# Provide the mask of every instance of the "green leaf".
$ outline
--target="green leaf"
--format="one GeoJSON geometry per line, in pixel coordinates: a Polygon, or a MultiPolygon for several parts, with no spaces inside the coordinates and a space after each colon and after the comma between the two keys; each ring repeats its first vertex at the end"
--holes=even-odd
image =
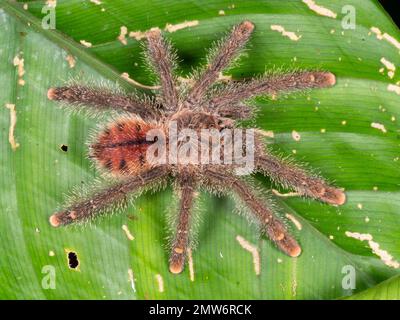
{"type": "MultiPolygon", "coordinates": [[[[400,41],[400,32],[377,2],[372,0],[331,1],[317,0],[317,4],[337,13],[336,19],[318,14],[301,1],[213,1],[143,1],[102,0],[100,6],[88,1],[57,0],[55,31],[41,28],[41,20],[48,12],[41,13],[45,1],[27,1],[27,10],[14,1],[2,1],[0,15],[0,178],[0,296],[4,299],[218,299],[333,299],[358,293],[398,274],[400,269],[393,268],[400,259],[400,186],[398,120],[400,116],[400,95],[388,90],[388,85],[395,85],[400,79],[398,72],[390,79],[381,58],[400,66],[399,49],[393,39],[400,41]],[[197,20],[198,25],[167,34],[180,57],[183,76],[203,62],[208,48],[236,23],[245,19],[253,21],[257,27],[245,57],[229,73],[236,80],[279,68],[327,69],[335,73],[339,82],[334,88],[279,98],[275,101],[257,100],[260,111],[256,123],[259,127],[275,132],[270,146],[278,152],[304,162],[347,191],[348,202],[337,208],[297,197],[275,197],[284,214],[290,213],[302,224],[302,229],[291,228],[304,249],[297,260],[287,257],[276,249],[267,238],[261,238],[244,218],[233,213],[234,205],[230,199],[205,196],[205,208],[198,234],[199,246],[193,253],[194,281],[190,280],[189,267],[178,277],[168,272],[168,253],[165,249],[167,230],[165,217],[172,195],[171,190],[142,196],[122,214],[95,220],[90,225],[56,229],[49,227],[48,218],[74,186],[90,184],[98,175],[86,157],[86,143],[90,131],[96,127],[96,121],[61,110],[46,98],[47,89],[73,77],[88,80],[118,82],[129,92],[135,88],[118,76],[125,71],[139,83],[152,84],[141,57],[142,42],[128,37],[126,46],[117,40],[122,25],[130,31],[140,31],[197,20]],[[261,274],[255,275],[251,253],[242,248],[236,239],[238,234],[258,248],[261,261],[261,274]],[[4,107],[6,103],[15,104],[17,120],[14,135],[19,146],[14,152],[9,144],[10,110],[4,107]],[[346,5],[354,6],[356,17],[355,29],[344,29],[342,8],[346,5]],[[16,55],[24,59],[24,85],[19,85],[18,69],[12,64],[16,55]],[[271,29],[271,25],[279,25],[301,37],[297,42],[271,29]],[[76,251],[80,264],[76,271],[68,267],[67,251],[76,251]],[[54,267],[56,289],[46,289],[49,274],[45,266],[54,267]],[[346,285],[346,278],[354,267],[355,287],[346,285]],[[130,241],[122,229],[125,224],[136,239],[130,241]],[[66,59],[69,54],[75,57],[76,65],[71,69],[66,59]],[[354,240],[355,233],[364,234],[370,241],[354,240]],[[301,134],[300,141],[292,140],[293,129],[301,134]],[[160,292],[157,274],[162,276],[164,291],[160,292]],[[91,49],[80,45],[80,39],[92,43],[91,49]],[[372,122],[383,125],[386,132],[372,127],[372,122]],[[371,27],[379,28],[384,35],[377,37],[371,27]],[[135,281],[131,282],[127,270],[132,270],[135,281]],[[62,143],[69,147],[66,153],[59,148],[62,143]]],[[[260,177],[266,188],[270,187],[268,179],[260,177]]],[[[394,290],[388,298],[400,298],[394,290]]],[[[354,298],[370,297],[361,293],[354,298]]]]}
{"type": "Polygon", "coordinates": [[[399,276],[395,276],[373,287],[361,292],[347,298],[350,300],[354,299],[363,300],[398,300],[400,295],[400,280],[399,276]]]}

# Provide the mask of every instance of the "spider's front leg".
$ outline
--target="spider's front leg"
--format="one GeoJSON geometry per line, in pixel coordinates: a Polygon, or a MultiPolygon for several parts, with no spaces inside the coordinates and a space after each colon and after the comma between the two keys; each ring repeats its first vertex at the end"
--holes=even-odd
{"type": "Polygon", "coordinates": [[[336,82],[335,75],[329,72],[321,71],[298,71],[285,74],[266,76],[262,78],[253,80],[246,82],[229,85],[216,93],[208,100],[208,108],[215,109],[226,107],[241,101],[257,96],[277,94],[283,92],[289,92],[308,89],[332,87],[336,82]]]}
{"type": "Polygon", "coordinates": [[[141,116],[144,119],[149,119],[156,118],[159,114],[159,106],[146,99],[140,99],[132,95],[123,94],[114,92],[106,88],[84,86],[77,84],[63,86],[50,88],[47,93],[48,99],[60,102],[65,102],[78,109],[84,106],[88,106],[94,110],[101,111],[111,110],[124,111],[141,116]]]}
{"type": "Polygon", "coordinates": [[[245,21],[234,27],[231,33],[221,44],[217,50],[216,54],[213,57],[207,68],[199,77],[191,89],[186,99],[186,102],[193,106],[194,105],[201,101],[202,98],[211,85],[217,80],[219,73],[225,69],[239,53],[240,49],[242,49],[249,39],[254,29],[254,24],[249,21],[245,21]]]}
{"type": "Polygon", "coordinates": [[[115,206],[124,202],[129,194],[139,190],[150,185],[159,182],[169,174],[165,167],[156,167],[136,176],[124,180],[96,193],[90,197],[79,202],[59,212],[54,213],[49,219],[50,223],[53,227],[70,224],[74,222],[83,221],[87,220],[115,206]]]}
{"type": "Polygon", "coordinates": [[[191,223],[191,213],[195,196],[195,180],[193,175],[185,171],[178,176],[178,185],[180,198],[179,209],[179,215],[178,213],[176,228],[173,240],[169,262],[169,269],[173,274],[181,273],[184,268],[185,260],[189,246],[191,223]]]}
{"type": "Polygon", "coordinates": [[[236,120],[241,120],[250,119],[253,115],[254,113],[252,109],[248,106],[242,103],[238,103],[236,104],[224,106],[221,107],[216,110],[213,108],[209,108],[207,109],[211,112],[216,112],[219,116],[236,120]]]}
{"type": "Polygon", "coordinates": [[[346,200],[346,196],[343,190],[329,185],[323,179],[311,175],[302,169],[287,163],[277,157],[265,152],[261,155],[257,154],[255,158],[256,169],[261,172],[272,178],[272,180],[277,182],[286,187],[292,188],[298,192],[299,194],[314,198],[332,205],[343,205],[346,200]]]}
{"type": "Polygon", "coordinates": [[[301,247],[293,237],[289,234],[284,225],[276,216],[271,208],[261,199],[257,196],[250,186],[230,173],[219,170],[208,168],[205,173],[211,184],[219,189],[231,188],[251,211],[257,220],[262,230],[278,247],[283,252],[292,257],[296,257],[300,255],[301,251],[301,247]]]}
{"type": "Polygon", "coordinates": [[[162,104],[169,110],[174,110],[177,108],[179,97],[173,72],[175,65],[175,58],[170,46],[163,38],[160,30],[150,30],[147,36],[148,57],[153,68],[158,76],[161,83],[162,99],[162,104]]]}

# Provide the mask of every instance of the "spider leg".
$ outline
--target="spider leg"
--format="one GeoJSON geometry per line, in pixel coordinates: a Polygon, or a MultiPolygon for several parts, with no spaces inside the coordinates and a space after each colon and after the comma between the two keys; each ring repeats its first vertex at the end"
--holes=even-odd
{"type": "Polygon", "coordinates": [[[178,103],[179,97],[173,73],[174,67],[174,61],[175,59],[170,46],[162,37],[160,30],[152,30],[148,33],[147,40],[148,49],[147,49],[150,62],[157,74],[161,83],[162,99],[162,103],[167,109],[171,110],[176,109],[178,103]]]}
{"type": "Polygon", "coordinates": [[[253,114],[253,110],[248,106],[242,103],[238,103],[231,105],[227,106],[223,106],[217,109],[218,110],[209,109],[210,112],[216,112],[219,116],[229,118],[236,120],[242,120],[251,118],[253,114]]]}
{"type": "Polygon", "coordinates": [[[333,205],[342,205],[346,200],[346,196],[343,190],[329,185],[322,179],[318,177],[313,177],[304,170],[300,168],[290,165],[277,157],[270,154],[264,153],[264,155],[255,157],[255,163],[257,170],[267,175],[277,182],[283,185],[283,186],[292,188],[302,195],[308,196],[333,205]]]}
{"type": "Polygon", "coordinates": [[[181,273],[183,270],[189,244],[189,235],[191,224],[191,212],[193,205],[195,194],[195,185],[193,176],[183,172],[178,178],[180,195],[179,214],[177,222],[176,231],[173,239],[169,263],[169,271],[175,274],[181,273]]]}
{"type": "Polygon", "coordinates": [[[234,27],[227,39],[221,44],[212,60],[205,71],[200,76],[191,89],[186,99],[186,102],[193,105],[199,102],[209,88],[217,79],[221,71],[226,68],[229,64],[238,54],[241,48],[243,48],[246,43],[249,39],[254,29],[254,25],[249,21],[244,21],[234,27]]]}
{"type": "Polygon", "coordinates": [[[61,102],[65,102],[69,104],[73,107],[81,108],[84,104],[96,110],[100,111],[113,110],[120,110],[139,115],[144,119],[149,118],[154,118],[158,113],[157,106],[149,101],[139,99],[132,95],[128,95],[119,93],[115,93],[108,89],[104,88],[89,87],[76,84],[50,88],[47,93],[48,99],[61,102]]]}
{"type": "Polygon", "coordinates": [[[89,219],[104,211],[124,202],[129,194],[149,185],[159,182],[168,175],[168,171],[163,167],[156,167],[145,172],[140,175],[122,181],[96,193],[89,198],[83,200],[59,212],[54,213],[49,220],[51,225],[55,227],[89,219]]]}
{"type": "Polygon", "coordinates": [[[299,90],[330,87],[334,85],[336,81],[335,75],[329,72],[317,71],[305,71],[303,72],[295,72],[287,74],[277,75],[249,81],[244,83],[234,84],[223,89],[212,97],[208,102],[210,108],[219,108],[231,105],[240,101],[248,99],[256,96],[265,95],[270,95],[282,92],[289,92],[299,90]]]}
{"type": "Polygon", "coordinates": [[[299,256],[301,252],[301,248],[295,239],[289,234],[284,225],[276,216],[271,208],[267,206],[263,200],[259,198],[248,184],[229,173],[219,170],[209,169],[205,169],[205,172],[211,184],[224,188],[231,188],[249,208],[259,223],[263,232],[277,245],[279,249],[291,257],[295,257],[299,256]]]}

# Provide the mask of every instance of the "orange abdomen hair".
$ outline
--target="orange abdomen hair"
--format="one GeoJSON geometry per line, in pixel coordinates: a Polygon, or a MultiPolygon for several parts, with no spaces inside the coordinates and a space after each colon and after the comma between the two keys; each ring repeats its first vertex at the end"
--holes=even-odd
{"type": "Polygon", "coordinates": [[[155,141],[146,141],[146,135],[149,130],[157,128],[154,124],[147,123],[142,120],[133,118],[125,118],[112,123],[100,132],[94,143],[91,144],[91,157],[97,160],[99,166],[116,175],[125,174],[125,175],[134,174],[141,170],[146,169],[150,166],[146,160],[146,154],[147,148],[155,141]]]}

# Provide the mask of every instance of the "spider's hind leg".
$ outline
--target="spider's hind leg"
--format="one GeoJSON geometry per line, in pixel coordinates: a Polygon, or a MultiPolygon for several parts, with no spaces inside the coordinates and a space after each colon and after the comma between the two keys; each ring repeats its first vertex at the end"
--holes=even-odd
{"type": "Polygon", "coordinates": [[[183,271],[190,240],[190,234],[192,219],[192,211],[195,195],[195,184],[193,176],[185,172],[178,177],[178,186],[180,195],[179,212],[174,236],[172,244],[169,262],[169,270],[173,273],[177,274],[183,271]]]}
{"type": "Polygon", "coordinates": [[[298,257],[301,253],[301,247],[286,229],[284,225],[274,213],[272,208],[267,205],[261,198],[257,196],[255,191],[246,183],[228,172],[218,171],[215,169],[207,169],[205,173],[208,178],[210,183],[220,189],[226,189],[227,185],[241,200],[251,211],[258,223],[262,232],[266,234],[278,247],[283,252],[292,257],[298,257]]]}
{"type": "Polygon", "coordinates": [[[263,155],[257,155],[255,160],[257,170],[272,178],[273,181],[277,182],[286,187],[292,188],[302,195],[317,199],[332,205],[343,205],[347,199],[343,189],[337,188],[330,185],[320,177],[313,176],[300,168],[289,164],[275,156],[265,152],[263,155]]]}
{"type": "Polygon", "coordinates": [[[89,197],[76,203],[61,211],[55,213],[49,218],[50,223],[53,227],[57,227],[70,224],[75,222],[84,221],[94,217],[100,213],[102,213],[124,203],[130,194],[148,186],[161,181],[167,176],[168,172],[164,167],[157,167],[149,170],[141,174],[131,178],[128,178],[120,182],[100,191],[89,197]]]}

